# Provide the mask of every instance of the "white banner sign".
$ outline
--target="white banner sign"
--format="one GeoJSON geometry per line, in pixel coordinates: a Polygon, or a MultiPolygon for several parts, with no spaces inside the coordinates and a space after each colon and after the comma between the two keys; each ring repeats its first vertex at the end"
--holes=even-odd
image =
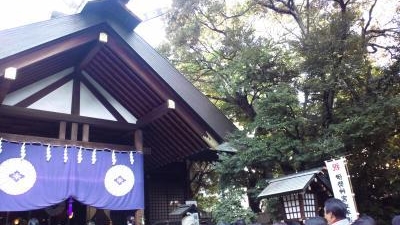
{"type": "Polygon", "coordinates": [[[358,217],[358,215],[355,203],[354,195],[352,192],[351,183],[348,172],[346,164],[346,158],[340,158],[340,159],[329,161],[325,161],[326,166],[329,173],[330,180],[333,191],[334,197],[342,201],[346,204],[347,208],[347,215],[350,221],[351,222],[355,221],[358,217]]]}

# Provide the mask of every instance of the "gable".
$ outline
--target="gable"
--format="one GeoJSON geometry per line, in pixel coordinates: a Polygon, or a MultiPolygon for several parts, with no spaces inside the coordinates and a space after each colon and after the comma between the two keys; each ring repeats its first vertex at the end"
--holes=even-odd
{"type": "Polygon", "coordinates": [[[7,49],[0,49],[0,72],[11,66],[17,68],[17,79],[10,81],[1,76],[0,107],[0,133],[30,134],[42,136],[58,137],[57,133],[53,131],[60,121],[86,123],[90,125],[90,141],[118,144],[133,145],[133,132],[138,129],[143,130],[144,146],[151,152],[146,163],[154,168],[176,161],[181,161],[190,156],[205,150],[212,149],[224,141],[224,136],[235,129],[232,123],[203,95],[161,56],[136,34],[128,29],[119,19],[113,19],[109,14],[102,12],[105,18],[84,10],[82,14],[67,16],[22,27],[0,32],[0,43],[6,43],[7,49]],[[31,126],[32,120],[37,121],[44,129],[33,130],[31,126]],[[12,128],[15,119],[21,122],[18,128],[12,128]],[[107,41],[103,42],[98,39],[102,35],[107,35],[107,41]]]}

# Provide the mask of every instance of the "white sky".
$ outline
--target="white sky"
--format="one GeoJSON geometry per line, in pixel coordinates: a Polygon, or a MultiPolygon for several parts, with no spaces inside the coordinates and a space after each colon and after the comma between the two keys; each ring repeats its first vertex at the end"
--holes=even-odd
{"type": "MultiPolygon", "coordinates": [[[[67,4],[72,4],[79,5],[82,0],[0,0],[0,30],[11,28],[24,25],[49,19],[53,11],[58,11],[67,14],[71,14],[76,13],[73,8],[67,4]]],[[[171,4],[172,0],[131,0],[126,6],[144,21],[134,30],[150,44],[155,47],[163,40],[164,36],[163,22],[159,18],[149,19],[166,10],[171,4]]]]}
{"type": "MultiPolygon", "coordinates": [[[[59,11],[68,14],[77,13],[73,10],[77,7],[71,7],[68,5],[77,5],[81,4],[82,0],[0,0],[0,30],[6,29],[32,23],[49,19],[51,15],[52,11],[59,11]]],[[[155,47],[165,38],[163,21],[158,17],[151,19],[157,15],[168,10],[173,0],[130,0],[127,7],[144,21],[134,30],[151,45],[155,47]]],[[[380,18],[381,26],[389,22],[389,20],[396,12],[393,4],[397,1],[386,0],[388,1],[378,1],[374,14],[375,18],[380,18]]],[[[272,30],[270,24],[264,24],[266,30],[272,30]]],[[[276,29],[281,29],[278,25],[276,29]]]]}

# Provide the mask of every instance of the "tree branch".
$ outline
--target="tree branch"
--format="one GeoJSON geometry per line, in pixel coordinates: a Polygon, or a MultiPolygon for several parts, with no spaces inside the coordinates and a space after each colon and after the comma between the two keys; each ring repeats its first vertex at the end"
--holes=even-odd
{"type": "Polygon", "coordinates": [[[367,30],[372,20],[372,13],[375,6],[377,2],[377,0],[375,0],[373,4],[371,6],[368,13],[368,20],[363,29],[365,30],[363,31],[367,31],[367,30]]]}
{"type": "Polygon", "coordinates": [[[293,0],[287,0],[286,2],[283,0],[275,0],[283,5],[283,7],[278,7],[273,0],[256,0],[256,3],[264,7],[272,10],[280,14],[286,14],[292,16],[294,20],[295,20],[299,27],[303,36],[307,35],[307,30],[300,16],[299,17],[299,12],[293,0]]]}
{"type": "Polygon", "coordinates": [[[222,30],[218,29],[214,24],[215,23],[212,23],[210,19],[203,11],[199,9],[198,11],[200,15],[204,17],[207,21],[208,23],[207,23],[203,21],[198,17],[196,15],[198,22],[206,27],[211,30],[221,34],[226,35],[226,33],[222,30]],[[211,24],[209,26],[208,22],[209,23],[211,24]]]}
{"type": "Polygon", "coordinates": [[[374,43],[368,43],[367,45],[372,48],[372,51],[370,51],[368,50],[369,53],[375,53],[379,50],[377,49],[382,49],[388,51],[392,58],[393,57],[396,55],[394,52],[391,51],[398,49],[400,47],[396,46],[384,46],[374,43]]]}

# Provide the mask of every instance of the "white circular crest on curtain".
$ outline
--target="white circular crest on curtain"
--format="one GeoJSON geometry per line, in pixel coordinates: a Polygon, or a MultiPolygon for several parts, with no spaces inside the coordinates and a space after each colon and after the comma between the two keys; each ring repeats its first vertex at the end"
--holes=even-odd
{"type": "Polygon", "coordinates": [[[131,191],[134,185],[134,174],[132,170],[128,167],[124,165],[117,165],[112,167],[107,171],[104,182],[105,184],[106,190],[111,194],[115,196],[122,196],[126,194],[131,191]]]}
{"type": "Polygon", "coordinates": [[[37,177],[35,168],[30,162],[24,159],[18,158],[12,158],[7,160],[0,164],[0,189],[6,193],[10,195],[19,195],[24,193],[31,189],[34,185],[37,177]]]}

